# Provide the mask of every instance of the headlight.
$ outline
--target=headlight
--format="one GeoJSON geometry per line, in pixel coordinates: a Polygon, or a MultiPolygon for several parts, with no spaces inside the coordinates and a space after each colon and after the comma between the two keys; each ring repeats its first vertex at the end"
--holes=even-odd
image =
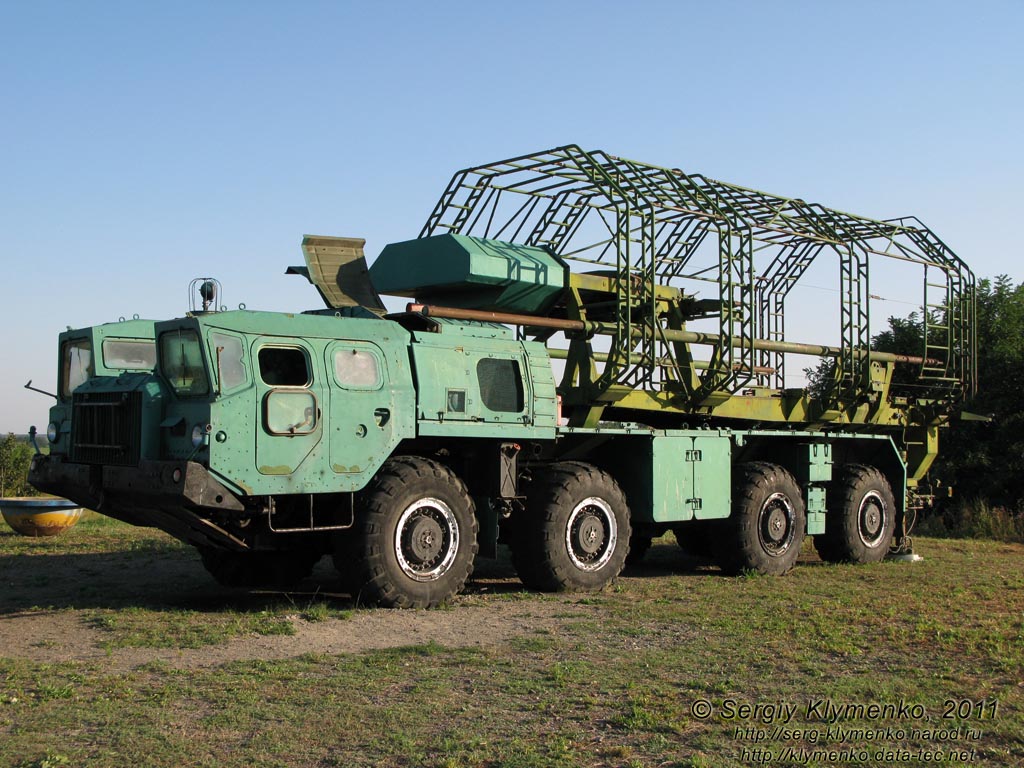
{"type": "Polygon", "coordinates": [[[58,438],[59,434],[59,425],[54,422],[50,422],[47,427],[46,433],[48,442],[52,444],[56,442],[58,438]]]}
{"type": "Polygon", "coordinates": [[[198,424],[192,429],[191,441],[194,448],[198,448],[205,443],[208,427],[208,425],[198,424]]]}

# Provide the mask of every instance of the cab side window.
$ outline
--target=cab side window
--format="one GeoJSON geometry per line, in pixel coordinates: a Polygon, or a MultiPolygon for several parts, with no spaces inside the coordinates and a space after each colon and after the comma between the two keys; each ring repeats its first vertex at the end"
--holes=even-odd
{"type": "Polygon", "coordinates": [[[381,368],[377,355],[367,349],[352,346],[337,348],[333,356],[335,379],[340,386],[352,389],[379,389],[382,383],[381,368]]]}
{"type": "Polygon", "coordinates": [[[286,386],[307,387],[311,382],[311,378],[308,359],[303,349],[291,347],[265,347],[259,350],[258,359],[261,379],[267,384],[273,386],[286,386]]]}
{"type": "Polygon", "coordinates": [[[274,388],[266,396],[264,413],[266,428],[271,434],[296,436],[309,434],[317,430],[319,411],[316,395],[307,388],[312,382],[309,358],[304,350],[299,347],[261,347],[257,355],[260,376],[263,382],[274,388]]]}
{"type": "Polygon", "coordinates": [[[234,336],[213,332],[210,336],[210,341],[215,357],[215,363],[219,378],[221,391],[231,390],[246,383],[247,379],[243,357],[243,346],[241,340],[234,336]]]}

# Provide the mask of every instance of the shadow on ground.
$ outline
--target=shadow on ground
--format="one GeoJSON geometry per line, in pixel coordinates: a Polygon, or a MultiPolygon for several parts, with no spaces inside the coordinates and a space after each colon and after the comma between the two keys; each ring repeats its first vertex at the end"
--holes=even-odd
{"type": "MultiPolygon", "coordinates": [[[[327,556],[320,561],[311,576],[289,591],[231,589],[215,582],[204,569],[196,552],[188,547],[168,546],[139,548],[90,553],[67,553],[57,550],[0,556],[0,616],[15,614],[32,609],[115,609],[133,607],[155,610],[174,609],[214,612],[230,609],[243,612],[258,611],[290,601],[307,606],[311,599],[323,599],[340,609],[354,606],[327,556]]],[[[627,566],[621,578],[655,578],[668,575],[718,576],[719,570],[682,553],[674,543],[653,546],[642,563],[627,566]]],[[[500,546],[498,558],[478,558],[474,574],[464,592],[471,595],[524,593],[506,548],[500,546]]]]}

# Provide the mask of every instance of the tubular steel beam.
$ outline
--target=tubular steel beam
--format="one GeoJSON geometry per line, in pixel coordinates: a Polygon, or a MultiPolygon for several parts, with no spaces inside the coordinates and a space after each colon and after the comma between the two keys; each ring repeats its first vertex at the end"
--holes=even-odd
{"type": "MultiPolygon", "coordinates": [[[[609,323],[555,318],[409,303],[406,311],[428,317],[485,322],[612,336],[618,333],[617,327],[609,323]]],[[[747,339],[729,338],[728,342],[737,347],[743,344],[753,344],[753,348],[767,351],[837,358],[843,353],[840,347],[761,339],[747,339]]],[[[659,332],[667,341],[704,345],[717,345],[720,339],[718,334],[668,329],[659,332]]],[[[859,349],[853,352],[859,357],[867,356],[872,361],[922,365],[939,363],[922,357],[859,349]]],[[[773,369],[763,368],[764,372],[771,373],[773,369]]],[[[633,335],[639,335],[639,330],[633,329],[633,335]]]]}
{"type": "MultiPolygon", "coordinates": [[[[549,356],[553,359],[566,360],[569,356],[569,350],[560,348],[550,347],[547,350],[549,356]]],[[[655,359],[654,364],[663,367],[670,367],[676,365],[676,361],[671,358],[663,357],[655,359]]],[[[689,364],[694,368],[700,370],[707,370],[710,364],[705,361],[695,360],[689,364]]],[[[755,367],[752,372],[761,375],[771,375],[775,373],[774,369],[763,367],[755,367]]],[[[606,353],[595,352],[591,355],[596,362],[606,362],[610,359],[606,353]]],[[[645,359],[645,363],[650,362],[645,359]]]]}

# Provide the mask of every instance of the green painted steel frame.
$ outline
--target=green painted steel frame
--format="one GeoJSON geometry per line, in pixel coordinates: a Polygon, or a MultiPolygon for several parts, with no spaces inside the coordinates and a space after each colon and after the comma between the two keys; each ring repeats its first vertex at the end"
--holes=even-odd
{"type": "Polygon", "coordinates": [[[864,353],[871,341],[869,266],[873,257],[888,257],[919,265],[924,271],[924,341],[919,369],[919,402],[932,402],[938,411],[945,411],[975,389],[974,275],[938,237],[916,219],[871,220],[793,198],[777,196],[707,178],[569,145],[456,172],[419,236],[448,232],[494,238],[547,248],[571,264],[614,274],[617,289],[611,302],[570,291],[564,304],[548,314],[578,319],[598,319],[614,325],[611,347],[599,364],[587,339],[570,342],[570,371],[563,383],[568,402],[588,403],[619,387],[672,395],[678,411],[720,401],[750,386],[784,388],[784,352],[755,349],[755,338],[785,341],[785,299],[813,261],[823,253],[835,253],[840,264],[840,345],[834,387],[822,411],[850,412],[872,389],[871,361],[864,353]],[[687,345],[670,342],[663,334],[707,313],[684,313],[657,298],[658,286],[710,282],[717,285],[719,329],[707,366],[695,368],[687,345]],[[691,264],[710,236],[718,242],[717,266],[696,268],[691,264]],[[755,269],[755,255],[771,257],[764,270],[755,269]]]}

